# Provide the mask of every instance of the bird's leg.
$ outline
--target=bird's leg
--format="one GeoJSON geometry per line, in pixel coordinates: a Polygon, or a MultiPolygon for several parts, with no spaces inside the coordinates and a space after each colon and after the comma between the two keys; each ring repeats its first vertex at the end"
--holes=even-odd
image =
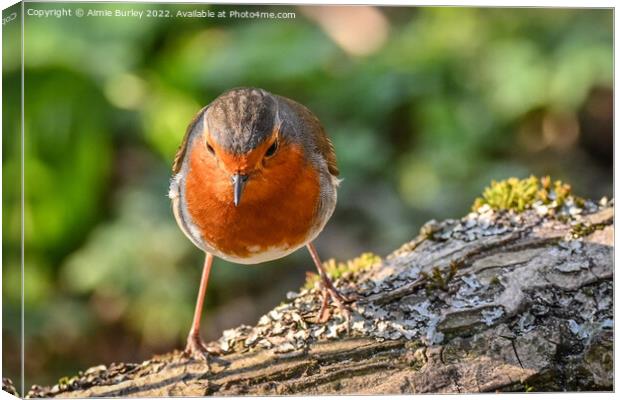
{"type": "Polygon", "coordinates": [[[328,321],[330,317],[329,304],[329,296],[330,296],[325,286],[323,286],[322,289],[321,293],[322,299],[322,304],[317,317],[317,322],[320,323],[324,323],[328,321]]]}
{"type": "Polygon", "coordinates": [[[318,270],[321,281],[323,298],[323,302],[319,313],[318,322],[325,322],[329,319],[330,315],[328,307],[328,297],[331,297],[348,321],[350,314],[350,308],[345,304],[351,301],[346,299],[335,287],[327,274],[322,264],[315,247],[312,243],[308,243],[307,247],[314,262],[318,270]]]}
{"type": "Polygon", "coordinates": [[[214,256],[207,252],[203,268],[198,295],[196,303],[193,321],[187,340],[187,344],[184,353],[188,356],[197,359],[208,361],[208,351],[206,346],[200,337],[200,325],[203,305],[207,288],[208,280],[214,256]]]}

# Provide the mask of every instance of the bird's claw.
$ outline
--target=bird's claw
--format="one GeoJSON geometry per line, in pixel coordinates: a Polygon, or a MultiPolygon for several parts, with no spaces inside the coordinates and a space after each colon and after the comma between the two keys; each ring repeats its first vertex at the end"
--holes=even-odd
{"type": "Polygon", "coordinates": [[[190,334],[187,339],[187,344],[185,349],[183,353],[186,357],[197,360],[202,361],[207,365],[207,369],[210,370],[210,354],[215,352],[211,349],[201,340],[199,335],[195,334],[190,334]]]}
{"type": "Polygon", "coordinates": [[[351,318],[351,309],[349,305],[357,299],[343,296],[336,288],[328,284],[322,283],[322,295],[323,301],[317,317],[317,323],[325,323],[331,318],[331,312],[329,308],[329,299],[331,298],[334,302],[344,317],[348,324],[351,318]]]}

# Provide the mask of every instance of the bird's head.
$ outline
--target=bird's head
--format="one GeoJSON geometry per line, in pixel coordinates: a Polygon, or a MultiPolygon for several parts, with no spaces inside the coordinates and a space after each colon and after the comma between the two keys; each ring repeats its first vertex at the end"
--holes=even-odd
{"type": "Polygon", "coordinates": [[[206,108],[202,117],[202,134],[193,146],[199,146],[200,162],[205,176],[211,185],[215,184],[222,198],[231,200],[236,207],[240,205],[243,199],[247,201],[263,196],[270,191],[272,195],[275,189],[284,191],[303,163],[303,149],[296,142],[293,125],[283,122],[278,100],[274,95],[260,89],[244,88],[232,90],[221,95],[206,108]]]}

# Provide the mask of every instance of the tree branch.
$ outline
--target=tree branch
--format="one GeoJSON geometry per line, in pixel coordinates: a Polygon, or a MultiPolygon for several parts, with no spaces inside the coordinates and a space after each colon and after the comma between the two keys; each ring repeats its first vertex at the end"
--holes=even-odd
{"type": "Polygon", "coordinates": [[[357,295],[350,327],[334,308],[332,320],[323,325],[314,322],[320,305],[319,289],[303,290],[262,318],[255,327],[244,326],[225,332],[217,344],[224,354],[212,360],[210,372],[202,362],[186,359],[178,352],[159,356],[140,364],[122,364],[95,367],[52,388],[33,388],[29,396],[89,397],[94,396],[188,396],[248,394],[257,395],[286,394],[366,394],[511,391],[613,390],[613,322],[612,289],[613,267],[613,206],[591,206],[580,215],[559,218],[530,211],[520,214],[493,211],[485,207],[460,220],[435,223],[432,234],[415,239],[379,263],[347,273],[336,282],[345,295],[357,295]]]}

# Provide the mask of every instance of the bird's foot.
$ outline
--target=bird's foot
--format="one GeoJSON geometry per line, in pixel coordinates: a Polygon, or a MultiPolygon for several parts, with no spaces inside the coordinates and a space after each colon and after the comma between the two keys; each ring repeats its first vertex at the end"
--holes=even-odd
{"type": "Polygon", "coordinates": [[[350,322],[351,314],[351,309],[348,304],[356,300],[356,298],[346,297],[339,292],[331,283],[322,282],[322,297],[323,299],[321,307],[318,314],[317,321],[319,323],[325,323],[331,318],[331,312],[329,306],[329,299],[332,299],[344,317],[347,322],[350,322]]]}
{"type": "Polygon", "coordinates": [[[207,369],[210,370],[211,354],[219,354],[218,350],[208,346],[203,342],[198,334],[190,333],[187,339],[187,344],[185,349],[183,353],[186,357],[197,360],[202,361],[207,365],[207,369]]]}

